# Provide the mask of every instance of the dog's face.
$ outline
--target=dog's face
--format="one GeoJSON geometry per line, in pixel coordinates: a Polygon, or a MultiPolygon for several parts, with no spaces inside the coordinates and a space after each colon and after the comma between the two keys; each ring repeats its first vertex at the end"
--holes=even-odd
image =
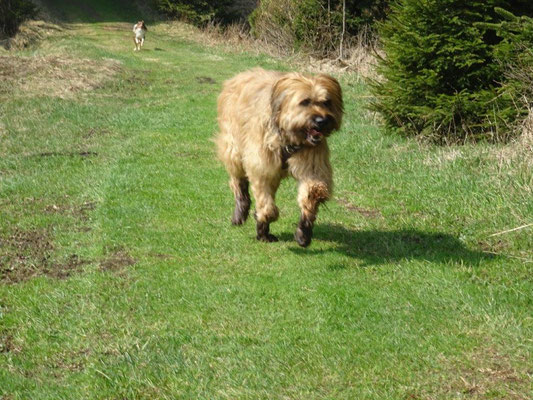
{"type": "Polygon", "coordinates": [[[343,111],[342,90],[337,80],[327,75],[307,76],[296,73],[292,73],[284,76],[277,81],[273,88],[271,97],[272,117],[273,124],[279,131],[285,141],[291,144],[298,145],[316,146],[333,131],[339,129],[341,124],[343,111]]]}

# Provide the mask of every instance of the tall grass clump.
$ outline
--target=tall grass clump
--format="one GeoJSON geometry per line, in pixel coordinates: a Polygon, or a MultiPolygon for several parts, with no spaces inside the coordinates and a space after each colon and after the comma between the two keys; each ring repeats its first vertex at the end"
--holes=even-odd
{"type": "Polygon", "coordinates": [[[370,107],[382,115],[388,127],[404,136],[417,136],[444,143],[482,140],[501,141],[509,139],[513,132],[512,127],[521,112],[517,107],[511,90],[502,90],[506,77],[506,66],[497,58],[507,50],[499,46],[505,39],[498,35],[493,25],[501,21],[501,15],[495,12],[495,7],[505,7],[514,11],[531,13],[533,6],[526,3],[496,0],[463,2],[458,0],[400,0],[392,5],[392,11],[387,21],[381,25],[380,31],[385,57],[379,61],[378,70],[384,79],[371,83],[375,98],[370,107]]]}

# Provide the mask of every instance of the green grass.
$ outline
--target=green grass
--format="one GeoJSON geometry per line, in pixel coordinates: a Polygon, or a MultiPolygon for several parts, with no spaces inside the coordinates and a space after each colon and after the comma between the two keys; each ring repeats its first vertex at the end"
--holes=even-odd
{"type": "Polygon", "coordinates": [[[367,89],[352,75],[338,75],[344,89],[346,110],[345,127],[330,139],[335,177],[335,198],[321,209],[311,247],[302,250],[291,238],[298,219],[295,181],[285,180],[278,194],[281,219],[270,227],[281,241],[272,245],[256,242],[253,219],[239,229],[229,225],[233,202],[223,167],[215,160],[212,138],[216,128],[216,98],[223,81],[238,72],[258,65],[266,68],[291,69],[287,64],[267,57],[203,47],[163,24],[151,25],[144,50],[134,54],[129,25],[95,1],[94,7],[111,22],[78,24],[49,38],[40,48],[0,54],[5,57],[56,57],[119,61],[120,69],[90,90],[79,90],[61,98],[36,89],[12,89],[0,102],[0,399],[523,399],[531,397],[532,297],[531,265],[533,242],[530,228],[495,236],[490,234],[533,222],[533,183],[526,159],[505,155],[510,146],[469,146],[449,148],[427,146],[388,135],[363,111],[367,89]]]}

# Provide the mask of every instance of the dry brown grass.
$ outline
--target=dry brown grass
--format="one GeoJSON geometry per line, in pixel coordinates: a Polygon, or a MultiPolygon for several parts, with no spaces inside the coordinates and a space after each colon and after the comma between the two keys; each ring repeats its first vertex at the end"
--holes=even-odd
{"type": "Polygon", "coordinates": [[[530,108],[528,117],[524,119],[519,127],[517,128],[521,133],[517,138],[506,145],[495,148],[491,156],[496,160],[499,170],[505,169],[505,167],[511,167],[515,168],[520,167],[530,172],[533,167],[533,108],[530,108]]]}
{"type": "Polygon", "coordinates": [[[212,47],[223,47],[226,51],[239,53],[246,52],[251,52],[257,54],[262,53],[271,54],[270,51],[260,48],[242,25],[235,24],[224,28],[216,24],[210,24],[202,29],[196,27],[180,21],[168,21],[170,22],[160,23],[155,26],[154,30],[171,36],[175,36],[198,43],[205,46],[212,47]]]}
{"type": "Polygon", "coordinates": [[[43,96],[48,96],[64,98],[71,98],[78,92],[92,90],[99,87],[120,70],[120,63],[115,60],[96,60],[75,58],[66,56],[38,56],[26,57],[14,55],[0,56],[0,95],[7,95],[12,97],[43,96]]]}
{"type": "MultiPolygon", "coordinates": [[[[98,60],[73,57],[62,52],[45,56],[22,56],[16,51],[32,48],[46,47],[48,39],[54,36],[69,35],[68,29],[49,21],[54,20],[48,15],[41,8],[40,17],[46,20],[33,20],[25,21],[19,28],[19,32],[13,37],[0,42],[3,47],[0,52],[0,95],[12,97],[47,96],[63,98],[72,98],[76,93],[92,90],[99,87],[103,84],[120,70],[120,61],[107,59],[98,60]]],[[[0,125],[0,136],[3,130],[0,125]]]]}
{"type": "MultiPolygon", "coordinates": [[[[529,390],[531,379],[531,372],[525,368],[519,368],[515,365],[518,358],[525,362],[526,355],[520,356],[506,354],[493,347],[480,348],[468,356],[449,360],[443,359],[442,361],[447,367],[449,375],[454,377],[440,385],[440,392],[437,398],[449,398],[457,396],[463,396],[470,399],[483,399],[487,398],[523,400],[525,395],[529,390]]],[[[434,398],[432,395],[427,398],[434,398]]]]}
{"type": "Polygon", "coordinates": [[[344,58],[314,58],[310,57],[310,70],[313,72],[336,73],[352,73],[358,80],[375,79],[379,79],[376,69],[377,57],[384,57],[384,52],[380,49],[377,38],[369,29],[362,29],[357,36],[346,39],[343,51],[344,58]]]}
{"type": "MultiPolygon", "coordinates": [[[[533,105],[529,110],[528,117],[524,121],[522,127],[522,134],[518,140],[519,144],[526,152],[529,156],[533,158],[533,105]]],[[[532,161],[531,159],[528,161],[532,161]]]]}
{"type": "Polygon", "coordinates": [[[0,45],[9,50],[20,50],[31,47],[37,46],[42,41],[54,34],[65,31],[64,29],[58,25],[40,20],[36,21],[32,19],[21,24],[17,33],[14,37],[0,41],[0,45]]]}
{"type": "Polygon", "coordinates": [[[292,65],[295,69],[306,70],[312,73],[328,73],[332,74],[351,73],[358,78],[377,78],[375,70],[376,54],[383,55],[378,46],[376,38],[368,31],[363,31],[356,37],[347,40],[344,51],[345,57],[341,60],[334,55],[329,58],[318,58],[309,53],[303,52],[295,52],[290,41],[283,37],[283,32],[278,32],[279,37],[274,40],[272,35],[262,39],[256,39],[251,36],[247,28],[243,25],[236,24],[225,27],[215,24],[211,24],[202,29],[197,28],[182,22],[174,21],[157,25],[156,29],[169,35],[173,35],[196,42],[202,45],[210,47],[222,47],[228,52],[260,54],[265,54],[274,58],[279,58],[292,65]]]}

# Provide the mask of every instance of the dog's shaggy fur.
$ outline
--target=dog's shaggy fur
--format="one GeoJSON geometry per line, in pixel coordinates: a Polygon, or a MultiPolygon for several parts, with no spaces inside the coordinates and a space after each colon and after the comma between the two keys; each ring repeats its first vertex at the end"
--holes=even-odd
{"type": "Polygon", "coordinates": [[[143,20],[137,22],[133,27],[134,38],[133,38],[135,45],[134,51],[140,51],[142,46],[144,45],[145,36],[147,31],[147,28],[143,20]]]}
{"type": "Polygon", "coordinates": [[[317,214],[319,205],[330,197],[332,190],[332,173],[326,136],[340,127],[343,113],[343,105],[341,87],[335,79],[326,75],[309,76],[298,73],[281,73],[257,68],[240,74],[226,82],[218,100],[218,119],[220,131],[216,139],[218,154],[230,176],[230,185],[235,197],[235,208],[231,223],[238,225],[243,224],[248,217],[251,201],[248,189],[250,183],[256,203],[257,240],[270,242],[278,240],[269,232],[269,224],[278,219],[279,211],[275,203],[275,195],[282,178],[291,175],[299,181],[298,198],[301,214],[295,238],[300,246],[308,246],[311,241],[313,225],[317,214]]]}

